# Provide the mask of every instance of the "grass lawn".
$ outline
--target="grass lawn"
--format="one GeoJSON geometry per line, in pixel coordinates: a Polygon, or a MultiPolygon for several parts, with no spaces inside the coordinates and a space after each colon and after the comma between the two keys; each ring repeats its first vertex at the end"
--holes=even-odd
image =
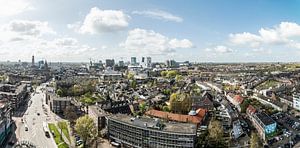
{"type": "Polygon", "coordinates": [[[70,147],[62,140],[61,141],[61,137],[60,133],[56,127],[55,124],[51,123],[49,123],[48,126],[50,130],[50,132],[53,131],[55,136],[55,138],[53,135],[56,144],[58,145],[58,148],[66,148],[70,147]]]}
{"type": "Polygon", "coordinates": [[[63,121],[58,123],[59,128],[61,128],[63,133],[67,138],[70,142],[70,136],[68,127],[67,122],[63,121]]]}

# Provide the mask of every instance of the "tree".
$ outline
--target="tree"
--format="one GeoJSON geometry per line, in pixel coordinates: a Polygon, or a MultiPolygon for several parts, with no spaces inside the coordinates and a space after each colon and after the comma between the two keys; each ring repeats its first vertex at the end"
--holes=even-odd
{"type": "Polygon", "coordinates": [[[73,85],[72,89],[72,93],[74,96],[78,96],[82,94],[81,93],[83,92],[82,86],[80,85],[73,85]]]}
{"type": "Polygon", "coordinates": [[[130,84],[131,88],[135,89],[137,85],[137,81],[135,80],[131,80],[130,84]]]}
{"type": "Polygon", "coordinates": [[[169,103],[170,103],[169,109],[173,112],[178,113],[186,113],[190,111],[192,104],[192,100],[189,94],[185,93],[172,93],[170,97],[169,103]]]}
{"type": "Polygon", "coordinates": [[[147,107],[145,102],[141,102],[143,103],[139,104],[139,108],[142,113],[144,113],[146,111],[146,107],[147,107]]]}
{"type": "Polygon", "coordinates": [[[63,91],[60,89],[58,89],[56,93],[57,93],[57,95],[61,97],[63,95],[63,91]]]}
{"type": "Polygon", "coordinates": [[[169,71],[168,70],[166,77],[170,79],[173,78],[175,78],[177,74],[177,71],[173,70],[169,71]]]}
{"type": "Polygon", "coordinates": [[[163,106],[163,111],[168,112],[170,112],[170,110],[168,106],[163,106]]]}
{"type": "Polygon", "coordinates": [[[76,133],[82,138],[84,143],[84,147],[90,142],[91,142],[96,138],[97,134],[97,130],[95,126],[95,124],[92,118],[91,118],[87,115],[81,117],[76,120],[75,129],[76,133]]]}
{"type": "Polygon", "coordinates": [[[250,144],[250,148],[258,148],[259,146],[259,141],[258,137],[256,133],[252,132],[251,135],[250,144]]]}
{"type": "Polygon", "coordinates": [[[175,109],[178,109],[178,105],[177,101],[178,103],[177,99],[179,94],[177,93],[172,93],[170,96],[170,100],[169,101],[170,105],[169,108],[171,111],[176,112],[177,110],[175,109]]]}
{"type": "Polygon", "coordinates": [[[171,90],[169,89],[164,89],[162,93],[165,95],[170,95],[171,94],[171,90]]]}
{"type": "Polygon", "coordinates": [[[212,147],[225,147],[225,143],[223,138],[224,132],[223,127],[220,121],[213,119],[212,119],[209,124],[208,129],[209,135],[208,133],[209,145],[212,147]]]}
{"type": "Polygon", "coordinates": [[[183,80],[183,76],[178,74],[177,74],[175,78],[176,82],[178,82],[182,80],[183,80]]]}
{"type": "Polygon", "coordinates": [[[249,99],[245,99],[240,106],[241,108],[241,112],[244,113],[246,112],[246,110],[250,103],[250,100],[249,99]]]}
{"type": "Polygon", "coordinates": [[[77,117],[76,111],[74,106],[67,106],[65,110],[64,111],[64,116],[69,120],[70,120],[71,123],[75,121],[76,120],[78,116],[77,117]]]}
{"type": "Polygon", "coordinates": [[[161,75],[162,77],[166,77],[168,72],[166,71],[161,71],[161,75]]]}
{"type": "Polygon", "coordinates": [[[220,121],[213,119],[214,120],[210,121],[208,128],[209,132],[209,138],[216,140],[218,140],[223,137],[224,132],[223,129],[223,128],[220,121]]]}
{"type": "Polygon", "coordinates": [[[127,78],[127,79],[132,80],[134,79],[134,74],[132,73],[128,73],[127,78]]]}

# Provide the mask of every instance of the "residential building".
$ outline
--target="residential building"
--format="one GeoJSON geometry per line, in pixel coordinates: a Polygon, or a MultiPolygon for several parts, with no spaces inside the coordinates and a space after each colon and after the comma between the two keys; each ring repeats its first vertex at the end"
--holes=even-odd
{"type": "Polygon", "coordinates": [[[0,103],[0,147],[3,146],[5,140],[9,135],[12,131],[12,123],[13,121],[11,117],[12,117],[12,110],[10,105],[12,105],[7,101],[1,100],[0,103]]]}
{"type": "Polygon", "coordinates": [[[123,75],[121,72],[111,70],[107,70],[103,72],[100,74],[100,79],[103,80],[118,80],[122,79],[123,75]]]}
{"type": "Polygon", "coordinates": [[[133,147],[137,148],[148,147],[161,147],[184,148],[194,148],[196,139],[196,125],[192,124],[182,123],[174,123],[162,122],[161,120],[143,117],[139,117],[135,118],[130,116],[121,114],[114,115],[108,116],[108,136],[110,140],[119,143],[124,147],[133,147]]]}
{"type": "Polygon", "coordinates": [[[254,107],[250,105],[248,107],[246,112],[254,126],[257,130],[259,135],[263,140],[267,140],[268,136],[271,135],[276,132],[277,124],[271,117],[266,114],[267,113],[257,111],[254,107]]]}
{"type": "Polygon", "coordinates": [[[244,101],[243,97],[239,95],[235,95],[231,93],[228,93],[226,96],[227,100],[237,108],[240,113],[241,111],[241,107],[240,106],[243,102],[244,101]]]}
{"type": "Polygon", "coordinates": [[[3,100],[5,99],[11,102],[11,105],[14,110],[15,110],[25,103],[27,98],[28,93],[27,89],[27,85],[26,84],[22,84],[17,86],[15,85],[4,84],[0,85],[0,99],[3,100]]]}
{"type": "Polygon", "coordinates": [[[51,111],[58,114],[62,114],[67,107],[72,105],[71,100],[71,98],[69,97],[60,97],[57,95],[55,93],[53,89],[48,88],[46,91],[45,98],[46,96],[46,104],[48,104],[50,108],[51,111]]]}
{"type": "Polygon", "coordinates": [[[300,93],[296,93],[294,94],[293,95],[293,108],[300,111],[300,93]]]}
{"type": "Polygon", "coordinates": [[[237,121],[233,121],[232,125],[233,129],[232,127],[232,132],[231,133],[233,138],[236,139],[237,139],[244,134],[241,124],[240,120],[235,120],[237,121]]]}

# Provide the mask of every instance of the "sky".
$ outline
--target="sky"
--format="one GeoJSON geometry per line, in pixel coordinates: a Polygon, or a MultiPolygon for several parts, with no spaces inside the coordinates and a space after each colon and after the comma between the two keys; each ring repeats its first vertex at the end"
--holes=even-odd
{"type": "Polygon", "coordinates": [[[91,59],[95,61],[109,59],[129,61],[132,56],[139,58],[150,56],[153,61],[164,61],[171,59],[178,61],[203,62],[300,62],[300,0],[250,0],[163,0],[77,0],[0,0],[0,61],[30,61],[33,54],[37,59],[44,59],[55,62],[86,62],[91,59]]]}

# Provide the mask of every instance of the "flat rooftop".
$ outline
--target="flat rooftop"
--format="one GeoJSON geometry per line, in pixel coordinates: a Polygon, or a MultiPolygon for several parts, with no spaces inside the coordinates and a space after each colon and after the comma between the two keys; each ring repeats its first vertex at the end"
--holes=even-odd
{"type": "Polygon", "coordinates": [[[112,115],[107,118],[109,118],[123,122],[129,124],[143,128],[156,129],[156,130],[170,132],[188,134],[196,134],[196,125],[194,124],[187,123],[169,122],[164,122],[158,119],[151,118],[145,117],[140,117],[138,118],[122,114],[115,114],[117,115],[112,115]],[[159,129],[157,125],[160,125],[158,124],[162,124],[164,125],[163,128],[159,129]]]}
{"type": "Polygon", "coordinates": [[[259,112],[255,114],[257,115],[256,116],[262,121],[264,125],[269,125],[275,123],[275,121],[273,119],[263,112],[259,112]]]}

